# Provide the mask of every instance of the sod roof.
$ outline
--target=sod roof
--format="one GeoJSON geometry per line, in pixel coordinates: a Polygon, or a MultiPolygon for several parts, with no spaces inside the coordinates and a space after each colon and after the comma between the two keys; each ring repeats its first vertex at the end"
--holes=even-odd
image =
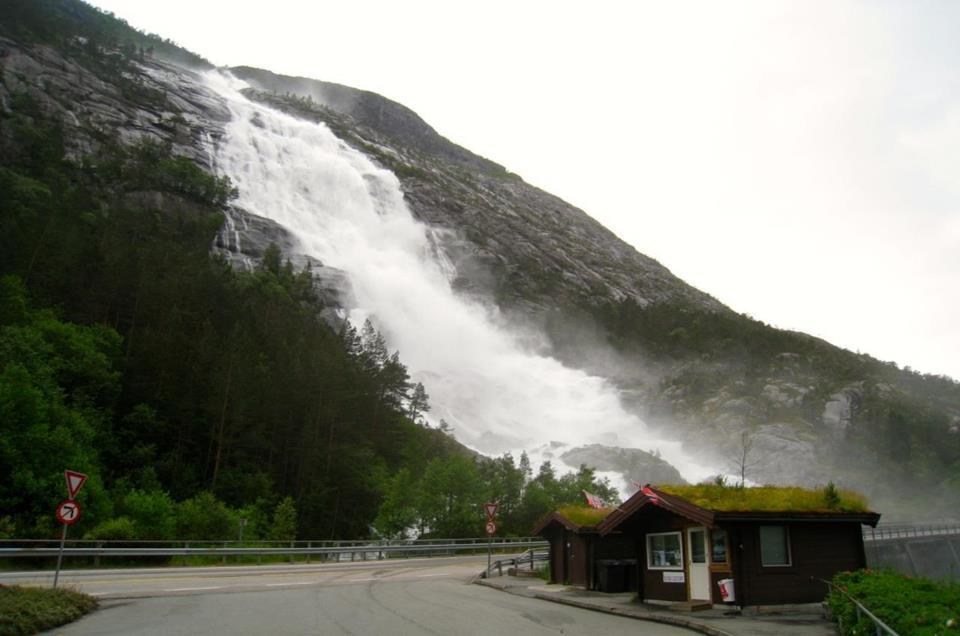
{"type": "Polygon", "coordinates": [[[695,485],[665,485],[655,487],[661,492],[679,497],[699,507],[717,512],[780,512],[803,513],[857,513],[868,512],[867,502],[863,496],[853,491],[838,489],[808,489],[796,487],[763,486],[742,488],[709,484],[695,485]]]}

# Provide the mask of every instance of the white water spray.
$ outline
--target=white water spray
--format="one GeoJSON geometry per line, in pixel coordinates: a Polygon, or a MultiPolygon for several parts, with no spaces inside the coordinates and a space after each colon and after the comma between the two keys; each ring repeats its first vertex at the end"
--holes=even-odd
{"type": "Polygon", "coordinates": [[[413,378],[423,382],[430,396],[432,421],[447,420],[460,442],[490,455],[526,450],[534,464],[550,456],[550,441],[572,446],[591,443],[648,450],[656,449],[689,480],[700,480],[710,472],[690,459],[676,442],[651,437],[643,421],[623,409],[616,389],[603,379],[564,366],[555,359],[525,350],[515,338],[491,319],[488,309],[453,294],[448,281],[450,263],[438,257],[429,236],[433,230],[415,220],[405,204],[397,178],[339,140],[325,125],[303,121],[247,100],[238,90],[244,83],[213,72],[207,76],[211,87],[225,99],[233,117],[217,150],[217,168],[232,179],[239,191],[238,206],[279,223],[299,238],[306,252],[329,266],[345,271],[350,279],[356,307],[349,308],[352,321],[370,316],[393,349],[398,349],[413,378]]]}

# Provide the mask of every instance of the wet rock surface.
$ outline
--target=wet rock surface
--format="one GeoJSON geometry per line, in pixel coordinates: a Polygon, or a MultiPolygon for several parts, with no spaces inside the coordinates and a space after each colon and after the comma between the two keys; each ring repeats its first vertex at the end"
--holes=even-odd
{"type": "Polygon", "coordinates": [[[584,464],[599,471],[606,471],[619,473],[627,484],[632,482],[658,484],[685,484],[686,482],[674,467],[656,455],[640,449],[620,448],[596,444],[573,448],[563,453],[560,457],[567,465],[574,466],[584,464]]]}

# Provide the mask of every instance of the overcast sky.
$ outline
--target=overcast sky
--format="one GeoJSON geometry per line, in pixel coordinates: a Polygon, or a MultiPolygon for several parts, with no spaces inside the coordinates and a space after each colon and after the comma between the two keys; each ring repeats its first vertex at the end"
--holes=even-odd
{"type": "Polygon", "coordinates": [[[921,371],[960,377],[960,114],[960,2],[938,2],[639,2],[487,1],[482,3],[398,1],[303,2],[299,1],[95,0],[92,4],[116,13],[134,26],[167,37],[221,65],[250,65],[375,91],[412,108],[443,135],[587,211],[642,252],[659,260],[677,275],[736,309],[776,326],[808,332],[841,346],[921,371]]]}

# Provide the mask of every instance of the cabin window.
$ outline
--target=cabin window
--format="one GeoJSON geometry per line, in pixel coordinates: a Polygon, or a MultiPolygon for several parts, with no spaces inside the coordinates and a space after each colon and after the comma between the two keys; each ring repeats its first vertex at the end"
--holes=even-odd
{"type": "Polygon", "coordinates": [[[786,526],[760,526],[760,541],[761,563],[763,567],[781,567],[791,565],[791,557],[789,547],[789,535],[786,526]]]}
{"type": "Polygon", "coordinates": [[[725,530],[721,529],[714,529],[711,533],[711,562],[715,564],[727,564],[727,534],[725,530]]]}
{"type": "Polygon", "coordinates": [[[647,564],[649,569],[682,569],[683,557],[681,535],[678,531],[668,533],[647,534],[647,564]]]}

